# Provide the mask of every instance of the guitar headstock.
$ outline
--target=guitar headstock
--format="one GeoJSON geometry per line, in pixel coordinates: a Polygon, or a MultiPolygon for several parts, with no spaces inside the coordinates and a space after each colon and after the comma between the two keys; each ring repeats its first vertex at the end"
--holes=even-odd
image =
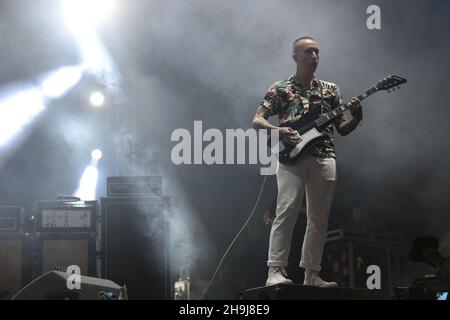
{"type": "Polygon", "coordinates": [[[388,90],[389,93],[392,88],[395,92],[395,87],[399,88],[399,86],[407,82],[407,80],[406,79],[395,75],[391,75],[378,82],[376,86],[375,86],[377,90],[388,90]]]}

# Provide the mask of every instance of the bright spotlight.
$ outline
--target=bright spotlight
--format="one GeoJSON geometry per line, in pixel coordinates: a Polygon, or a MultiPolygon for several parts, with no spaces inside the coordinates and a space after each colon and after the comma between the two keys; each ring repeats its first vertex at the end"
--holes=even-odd
{"type": "Polygon", "coordinates": [[[33,122],[34,118],[38,116],[45,108],[45,103],[40,90],[33,88],[29,89],[19,90],[14,94],[0,101],[0,147],[8,143],[28,125],[33,122]]]}
{"type": "Polygon", "coordinates": [[[91,104],[96,107],[99,107],[103,105],[105,101],[105,99],[104,95],[100,92],[95,92],[91,94],[89,99],[91,104]]]}
{"type": "Polygon", "coordinates": [[[47,97],[56,98],[61,96],[74,86],[80,81],[82,74],[82,68],[77,66],[75,67],[63,67],[50,74],[41,84],[42,93],[47,97]]]}
{"type": "Polygon", "coordinates": [[[105,47],[100,40],[96,31],[96,23],[104,17],[111,13],[115,8],[117,0],[60,0],[61,8],[68,27],[72,32],[75,38],[78,43],[82,60],[82,64],[86,71],[95,74],[100,82],[106,85],[117,84],[119,80],[119,74],[110,55],[105,47]]]}
{"type": "Polygon", "coordinates": [[[97,160],[101,159],[102,155],[102,151],[100,149],[96,149],[92,151],[91,154],[92,159],[97,160]]]}
{"type": "Polygon", "coordinates": [[[93,24],[101,23],[103,21],[114,12],[117,4],[115,0],[60,0],[65,17],[68,23],[74,26],[74,24],[81,24],[82,21],[87,22],[93,24]]]}
{"type": "Polygon", "coordinates": [[[78,190],[73,194],[83,200],[95,200],[96,196],[96,190],[98,178],[98,169],[93,166],[88,166],[85,170],[80,180],[78,190]]]}
{"type": "Polygon", "coordinates": [[[19,88],[14,89],[11,94],[0,92],[0,163],[8,148],[13,147],[12,141],[14,140],[16,146],[23,141],[26,127],[31,124],[40,113],[44,111],[47,104],[51,99],[60,97],[66,93],[80,81],[84,69],[80,66],[66,66],[58,69],[44,76],[38,85],[24,85],[19,88]]]}

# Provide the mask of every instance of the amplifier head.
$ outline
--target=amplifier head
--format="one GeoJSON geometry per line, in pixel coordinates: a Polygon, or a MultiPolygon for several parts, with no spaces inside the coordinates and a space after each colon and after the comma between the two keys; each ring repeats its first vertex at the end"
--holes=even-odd
{"type": "Polygon", "coordinates": [[[22,206],[14,205],[0,205],[0,234],[23,234],[23,227],[25,210],[22,206]]]}
{"type": "Polygon", "coordinates": [[[160,176],[126,176],[122,177],[107,177],[107,194],[109,198],[143,197],[151,197],[160,198],[162,194],[162,180],[160,176]]]}
{"type": "Polygon", "coordinates": [[[85,201],[74,202],[52,201],[38,201],[36,205],[35,214],[35,231],[40,233],[59,232],[96,232],[97,225],[96,225],[98,213],[98,205],[97,201],[85,201]]]}

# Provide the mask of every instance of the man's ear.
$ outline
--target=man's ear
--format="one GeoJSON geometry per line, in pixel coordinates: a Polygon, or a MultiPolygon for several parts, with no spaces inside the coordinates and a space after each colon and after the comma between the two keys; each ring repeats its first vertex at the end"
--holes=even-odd
{"type": "Polygon", "coordinates": [[[294,52],[292,55],[293,60],[296,62],[298,62],[296,60],[297,56],[294,52]]]}

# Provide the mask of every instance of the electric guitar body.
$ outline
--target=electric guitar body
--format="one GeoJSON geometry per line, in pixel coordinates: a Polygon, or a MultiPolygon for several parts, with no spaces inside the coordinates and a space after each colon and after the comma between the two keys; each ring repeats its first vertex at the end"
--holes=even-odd
{"type": "MultiPolygon", "coordinates": [[[[281,139],[279,143],[279,159],[280,163],[290,165],[294,164],[302,158],[315,145],[328,138],[324,133],[325,128],[337,117],[343,114],[348,108],[350,104],[348,103],[341,105],[326,113],[320,115],[320,108],[314,108],[307,113],[307,114],[296,121],[284,123],[281,127],[289,127],[297,131],[300,136],[301,140],[297,145],[293,145],[285,144],[281,139]]],[[[381,90],[390,90],[407,82],[406,79],[393,75],[381,80],[374,86],[357,96],[359,100],[363,100],[374,93],[381,90]]]]}

